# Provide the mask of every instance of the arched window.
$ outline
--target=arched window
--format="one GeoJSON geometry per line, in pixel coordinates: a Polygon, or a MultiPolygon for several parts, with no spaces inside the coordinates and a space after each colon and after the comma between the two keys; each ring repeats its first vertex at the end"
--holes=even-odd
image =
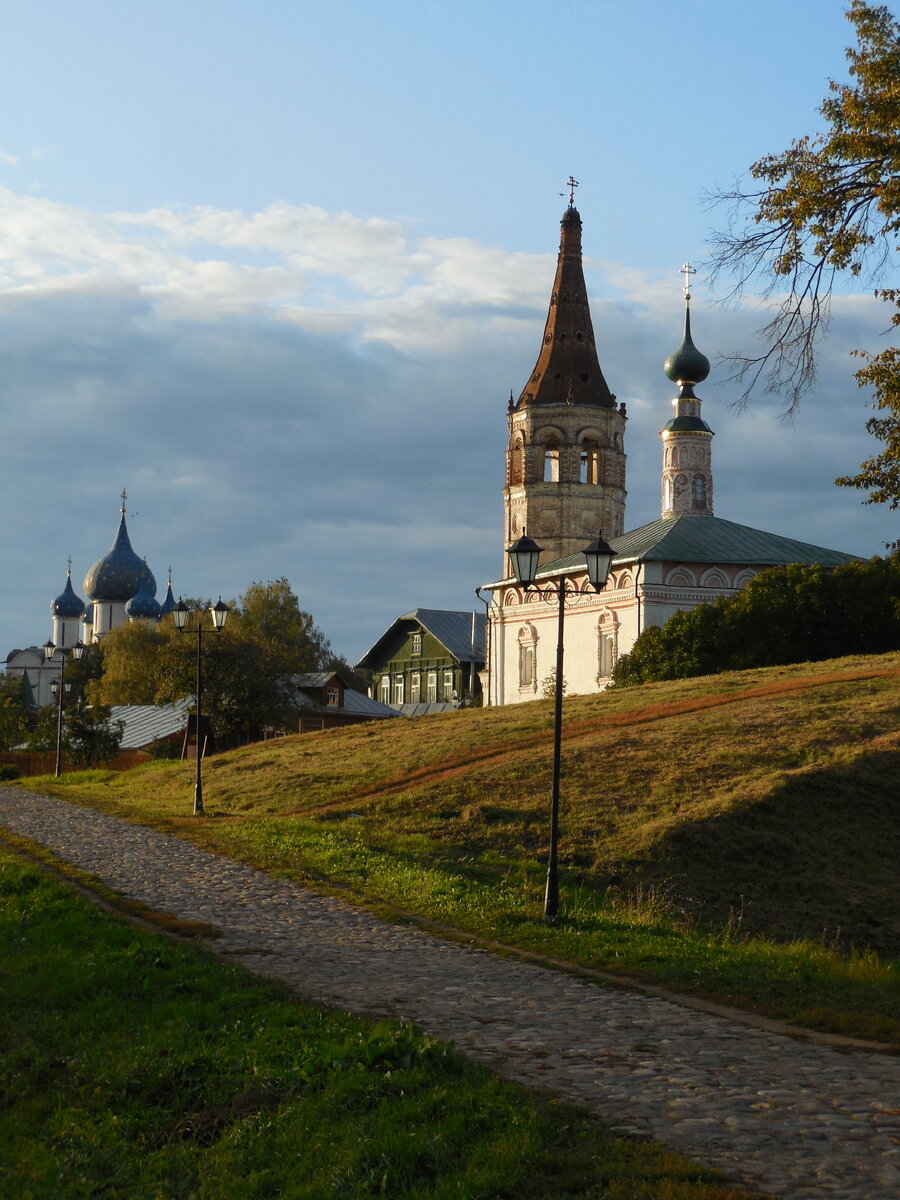
{"type": "Polygon", "coordinates": [[[513,444],[510,451],[509,466],[509,485],[515,485],[524,483],[524,447],[521,438],[517,438],[513,444]]]}
{"type": "Polygon", "coordinates": [[[559,474],[560,454],[558,445],[555,443],[549,443],[544,447],[543,472],[543,482],[559,482],[559,474]]]}
{"type": "Polygon", "coordinates": [[[600,457],[598,444],[593,439],[585,439],[582,444],[580,459],[580,483],[595,484],[600,483],[600,457]]]}
{"type": "Polygon", "coordinates": [[[693,480],[692,504],[695,509],[706,508],[706,481],[704,477],[700,475],[696,475],[693,480]]]}

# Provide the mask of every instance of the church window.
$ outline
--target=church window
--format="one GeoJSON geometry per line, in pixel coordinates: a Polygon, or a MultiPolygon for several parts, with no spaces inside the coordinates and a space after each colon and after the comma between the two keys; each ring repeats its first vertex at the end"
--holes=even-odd
{"type": "Polygon", "coordinates": [[[706,506],[706,482],[703,476],[697,475],[693,481],[693,508],[702,508],[706,506]]]}
{"type": "Polygon", "coordinates": [[[582,444],[580,460],[580,482],[590,484],[596,484],[600,482],[600,457],[599,448],[596,442],[591,440],[585,440],[582,444]]]}
{"type": "Polygon", "coordinates": [[[402,705],[404,702],[404,677],[401,673],[394,677],[394,705],[402,705]]]}
{"type": "Polygon", "coordinates": [[[611,676],[615,664],[614,659],[614,642],[612,634],[601,634],[599,644],[599,659],[600,657],[599,670],[600,676],[604,678],[611,676]]]}
{"type": "Polygon", "coordinates": [[[534,647],[530,645],[522,645],[520,649],[520,687],[531,687],[534,683],[534,647]]]}
{"type": "Polygon", "coordinates": [[[559,448],[555,445],[545,447],[544,456],[544,463],[543,482],[559,482],[559,448]]]}
{"type": "Polygon", "coordinates": [[[664,481],[664,505],[665,509],[670,509],[672,506],[672,480],[667,476],[664,481]]]}
{"type": "Polygon", "coordinates": [[[422,634],[418,632],[412,634],[411,643],[412,641],[411,650],[412,655],[417,656],[421,655],[422,647],[422,634]]]}
{"type": "Polygon", "coordinates": [[[427,672],[426,689],[426,700],[429,702],[435,702],[437,699],[437,672],[433,670],[427,672]]]}
{"type": "Polygon", "coordinates": [[[510,454],[509,481],[510,485],[521,484],[524,480],[524,447],[521,440],[517,440],[513,445],[510,454]]]}

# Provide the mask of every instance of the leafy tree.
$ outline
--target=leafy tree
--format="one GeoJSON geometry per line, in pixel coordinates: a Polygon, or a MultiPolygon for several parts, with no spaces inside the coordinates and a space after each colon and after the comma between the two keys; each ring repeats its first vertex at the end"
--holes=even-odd
{"type": "Polygon", "coordinates": [[[245,637],[256,643],[281,670],[300,673],[324,669],[331,655],[329,642],[315,625],[312,616],[300,609],[298,599],[285,577],[264,584],[255,581],[238,600],[228,621],[231,627],[238,626],[245,637]]]}
{"type": "Polygon", "coordinates": [[[195,619],[201,619],[210,631],[203,634],[203,711],[212,721],[214,734],[220,738],[239,727],[257,729],[261,726],[284,723],[291,711],[293,675],[325,668],[331,659],[330,645],[309,614],[299,608],[298,598],[284,577],[265,584],[254,582],[234,604],[222,632],[213,633],[201,605],[187,632],[180,634],[170,626],[160,627],[162,642],[157,656],[155,680],[155,702],[163,703],[196,694],[196,632],[195,619]]]}
{"type": "Polygon", "coordinates": [[[80,661],[70,654],[66,659],[65,682],[71,689],[67,696],[67,702],[84,703],[93,684],[101,678],[103,671],[103,657],[100,644],[93,644],[85,647],[80,661]]]}
{"type": "Polygon", "coordinates": [[[106,706],[77,704],[64,710],[63,729],[63,746],[75,764],[84,767],[94,767],[110,761],[118,753],[124,729],[124,722],[112,721],[110,709],[106,706]]]}
{"type": "Polygon", "coordinates": [[[34,702],[30,686],[25,675],[3,674],[0,678],[0,750],[7,750],[21,744],[25,740],[34,717],[34,702]]]}
{"type": "Polygon", "coordinates": [[[156,682],[156,662],[164,637],[157,629],[142,622],[133,622],[105,634],[99,648],[102,666],[101,678],[87,685],[87,694],[92,703],[103,705],[120,704],[153,704],[155,700],[156,682]]]}
{"type": "MultiPolygon", "coordinates": [[[[829,82],[830,94],[820,108],[827,130],[816,136],[796,139],[784,153],[766,156],[752,165],[750,175],[764,186],[750,192],[739,186],[715,198],[732,204],[732,225],[713,242],[713,273],[735,277],[735,296],[754,278],[763,277],[766,296],[785,294],[762,333],[766,345],[757,357],[734,356],[747,400],[760,382],[768,391],[786,391],[791,412],[815,377],[815,342],[828,325],[832,287],[839,271],[879,283],[896,247],[900,212],[900,26],[886,6],[851,0],[847,15],[856,32],[857,45],[847,50],[851,83],[829,82]]],[[[874,356],[859,350],[867,365],[856,374],[858,384],[874,389],[874,405],[882,414],[867,421],[867,430],[884,443],[883,451],[864,462],[858,475],[839,478],[837,484],[871,490],[865,502],[900,506],[900,350],[891,347],[874,356]]],[[[894,307],[890,325],[900,328],[900,288],[879,288],[874,294],[894,307]]]]}

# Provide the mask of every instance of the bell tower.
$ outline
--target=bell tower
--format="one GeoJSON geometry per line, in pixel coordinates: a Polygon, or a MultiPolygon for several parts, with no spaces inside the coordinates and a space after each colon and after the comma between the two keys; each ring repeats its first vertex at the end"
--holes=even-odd
{"type": "MultiPolygon", "coordinates": [[[[580,216],[574,205],[575,180],[569,177],[569,204],[562,218],[558,263],[541,347],[534,370],[516,402],[510,393],[508,415],[509,434],[504,495],[505,547],[525,532],[544,548],[542,563],[582,551],[586,541],[601,531],[607,540],[623,534],[626,491],[623,439],[626,420],[625,405],[617,405],[600,369],[583,273],[580,216]]],[[[504,556],[504,572],[509,575],[509,563],[504,556]]]]}
{"type": "Polygon", "coordinates": [[[684,339],[679,347],[665,362],[664,371],[668,378],[679,385],[679,395],[673,401],[674,414],[661,431],[663,447],[662,496],[662,518],[685,514],[713,515],[713,484],[711,454],[713,432],[701,417],[701,400],[694,394],[693,387],[706,379],[710,370],[709,360],[696,347],[691,338],[690,315],[690,276],[696,272],[687,262],[681,270],[684,275],[685,323],[684,339]]]}

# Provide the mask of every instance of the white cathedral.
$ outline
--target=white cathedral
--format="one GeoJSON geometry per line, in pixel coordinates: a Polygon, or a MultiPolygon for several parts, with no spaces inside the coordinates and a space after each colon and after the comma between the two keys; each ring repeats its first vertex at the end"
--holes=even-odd
{"type": "MultiPolygon", "coordinates": [[[[683,343],[664,363],[665,374],[679,388],[671,416],[662,429],[661,519],[626,532],[625,410],[607,386],[598,359],[582,267],[581,218],[571,199],[562,219],[558,262],[541,349],[535,366],[517,402],[510,395],[504,496],[505,548],[525,533],[543,549],[535,583],[566,588],[564,677],[567,693],[590,693],[606,688],[618,657],[629,651],[644,627],[663,624],[673,613],[740,591],[755,574],[774,566],[798,562],[832,567],[853,561],[857,556],[814,546],[713,516],[712,431],[701,416],[701,403],[694,390],[709,374],[710,364],[691,339],[689,286],[685,287],[685,330],[683,343]],[[600,530],[615,552],[607,585],[597,594],[588,582],[583,548],[600,530]]],[[[503,578],[478,590],[489,594],[487,668],[482,677],[485,704],[502,705],[536,698],[555,669],[559,599],[517,584],[506,553],[503,578]]]]}
{"type": "Polygon", "coordinates": [[[157,585],[149,566],[132,548],[126,524],[126,494],[123,490],[118,530],[110,550],[97,561],[86,574],[83,586],[88,599],[87,604],[76,594],[72,585],[70,561],[64,590],[50,604],[52,627],[47,649],[54,650],[48,659],[44,646],[13,650],[6,658],[7,673],[27,676],[36,705],[43,706],[54,702],[50,683],[59,679],[61,661],[77,643],[87,645],[100,640],[107,632],[134,621],[157,621],[175,606],[170,574],[166,596],[161,604],[156,598],[157,585]]]}

